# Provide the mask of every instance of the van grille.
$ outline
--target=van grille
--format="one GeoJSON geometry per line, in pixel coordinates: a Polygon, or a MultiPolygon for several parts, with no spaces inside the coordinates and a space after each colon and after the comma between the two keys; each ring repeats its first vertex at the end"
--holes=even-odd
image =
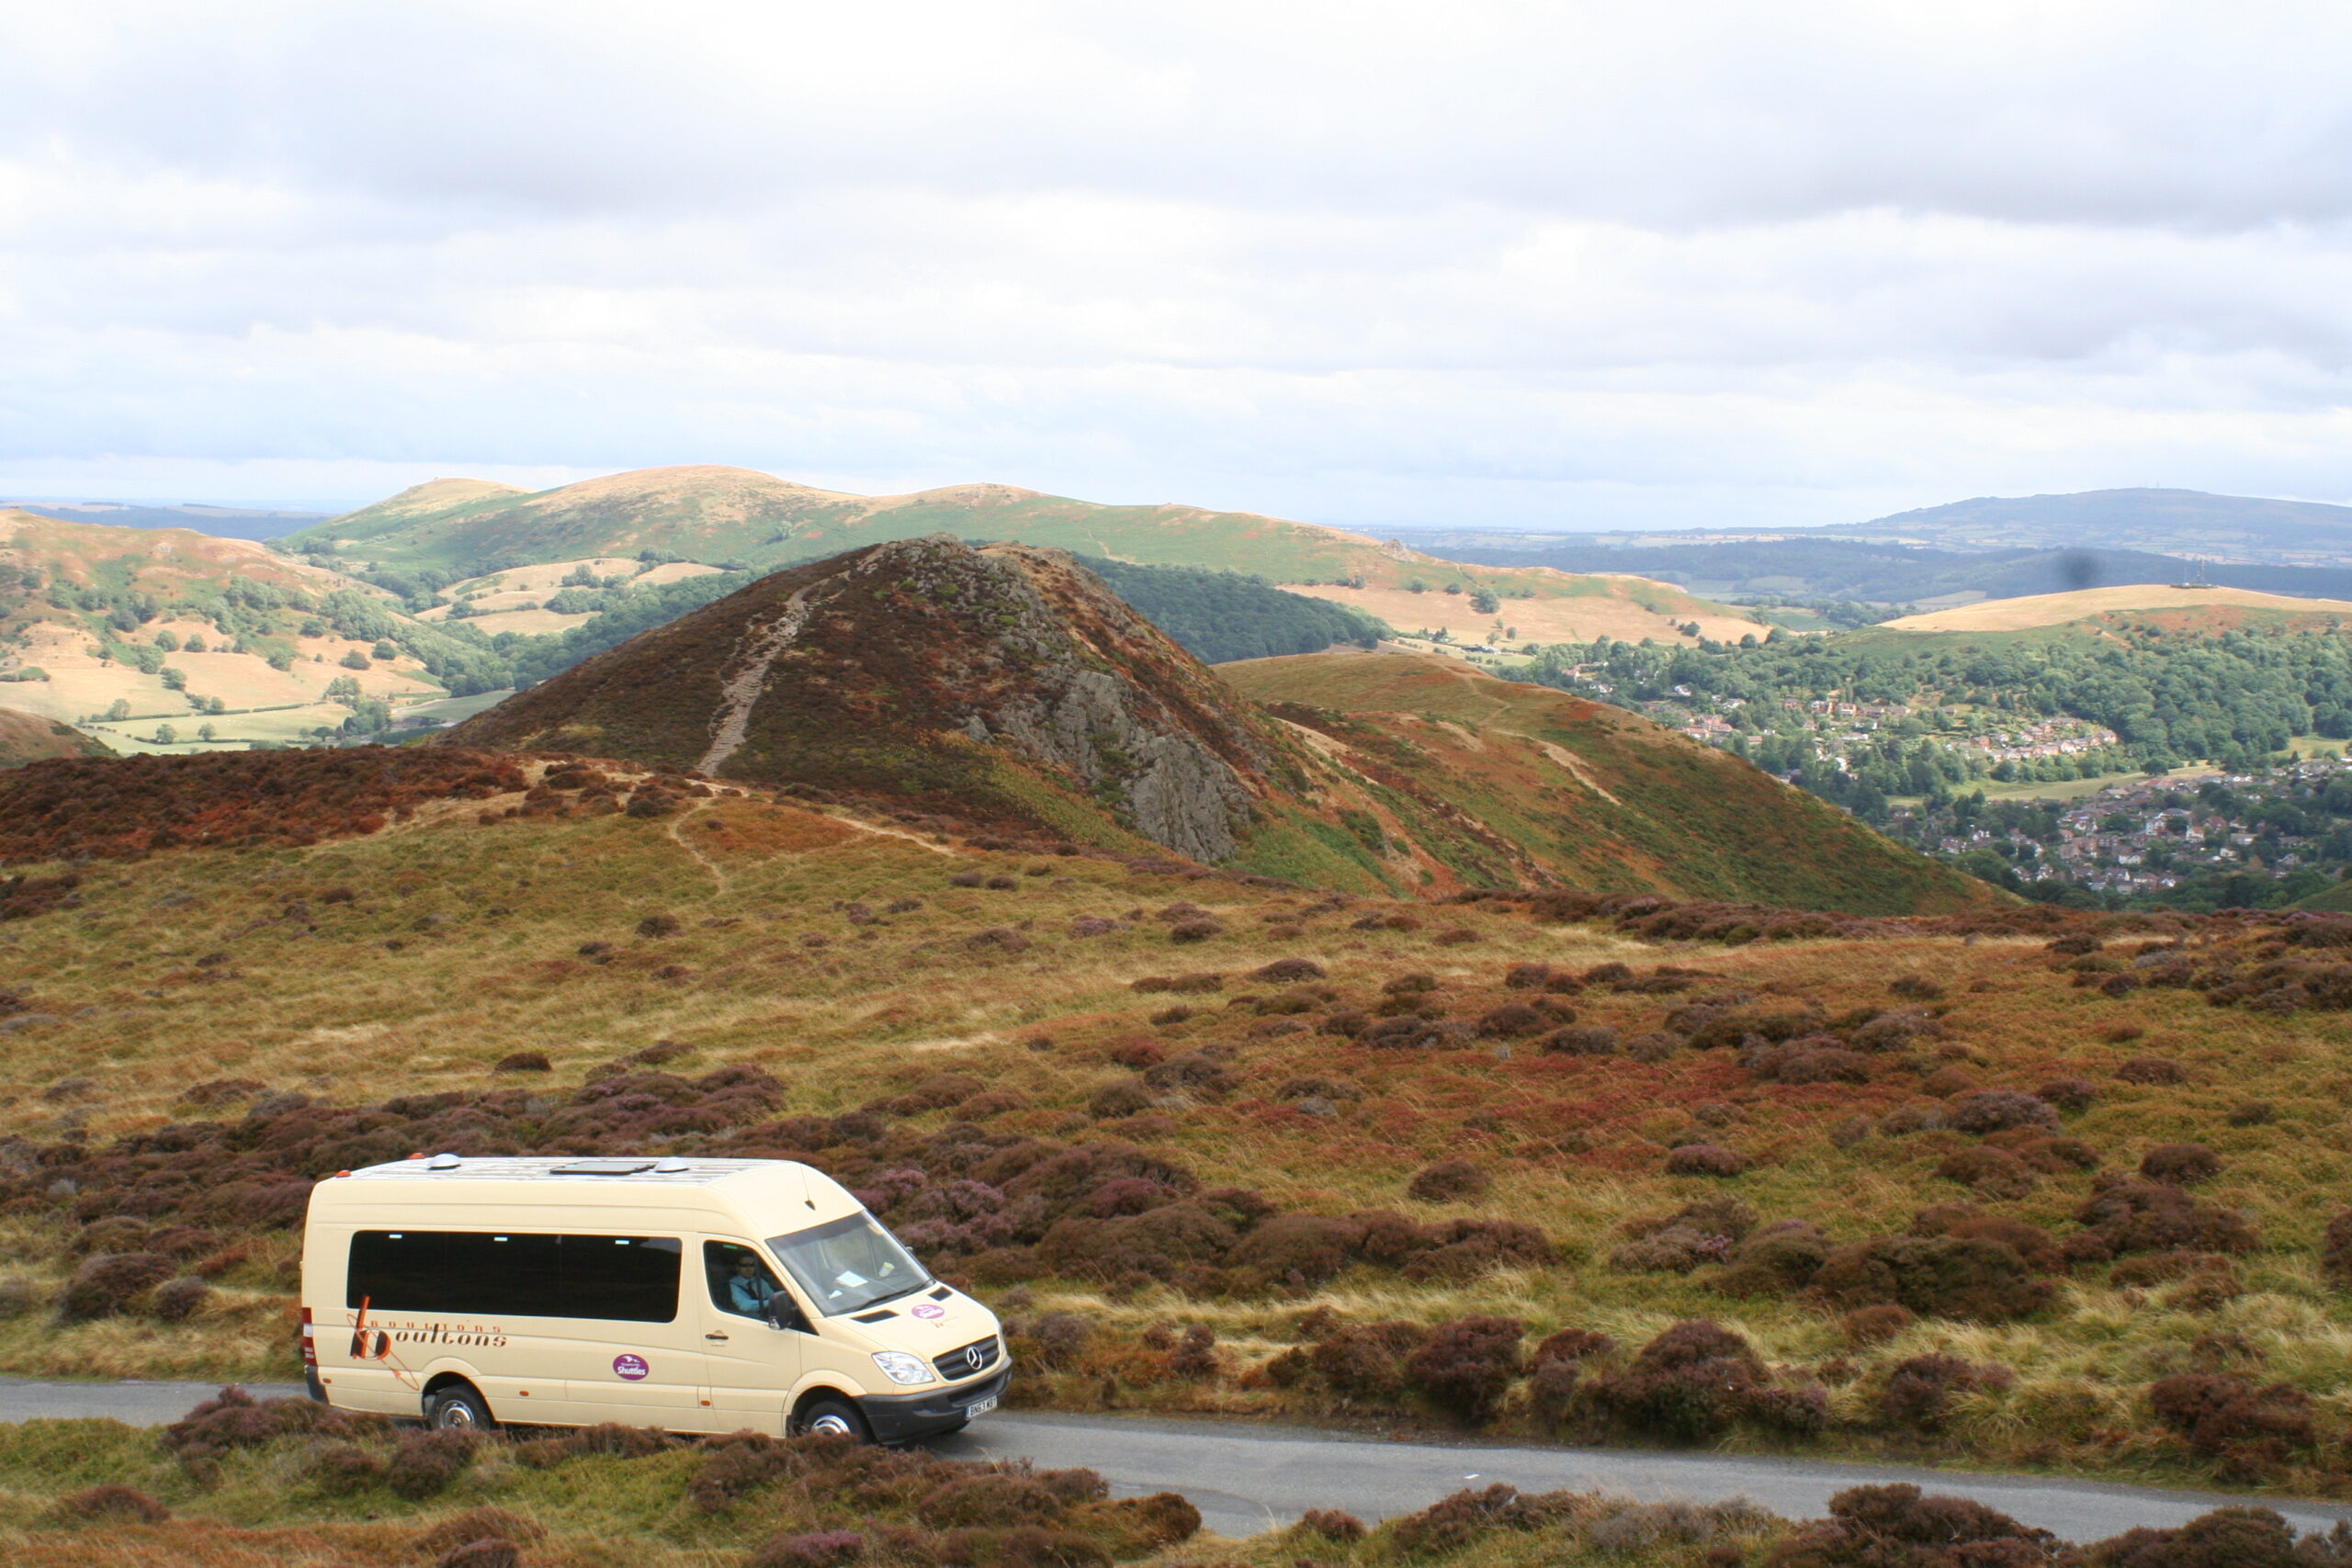
{"type": "Polygon", "coordinates": [[[942,1380],[954,1381],[977,1375],[996,1367],[1001,1352],[1001,1342],[994,1336],[948,1352],[936,1359],[933,1365],[942,1380]]]}

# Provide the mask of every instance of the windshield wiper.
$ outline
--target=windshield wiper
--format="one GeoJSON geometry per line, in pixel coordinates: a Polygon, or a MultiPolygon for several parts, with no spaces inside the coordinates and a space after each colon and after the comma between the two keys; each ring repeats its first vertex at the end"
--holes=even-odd
{"type": "Polygon", "coordinates": [[[908,1294],[920,1291],[933,1282],[933,1279],[925,1278],[905,1288],[882,1296],[871,1298],[865,1305],[870,1307],[899,1299],[908,1294]]]}

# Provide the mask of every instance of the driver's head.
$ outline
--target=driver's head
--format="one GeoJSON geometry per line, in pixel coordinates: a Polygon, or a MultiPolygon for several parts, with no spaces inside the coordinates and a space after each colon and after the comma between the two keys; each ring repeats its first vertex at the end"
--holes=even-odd
{"type": "Polygon", "coordinates": [[[738,1258],[736,1265],[737,1272],[747,1277],[752,1276],[757,1270],[757,1261],[748,1254],[738,1258]]]}

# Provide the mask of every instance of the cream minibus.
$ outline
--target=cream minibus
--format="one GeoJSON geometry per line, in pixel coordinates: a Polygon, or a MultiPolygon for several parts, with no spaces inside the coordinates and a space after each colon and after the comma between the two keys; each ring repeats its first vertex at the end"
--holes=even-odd
{"type": "Polygon", "coordinates": [[[685,1432],[830,1432],[890,1443],[955,1430],[996,1405],[1009,1382],[1010,1360],[996,1318],[983,1304],[936,1280],[837,1182],[801,1163],[756,1159],[461,1157],[445,1153],[338,1174],[312,1189],[307,1218],[301,1293],[306,1374],[313,1397],[334,1406],[421,1418],[438,1427],[620,1423],[685,1432]]]}

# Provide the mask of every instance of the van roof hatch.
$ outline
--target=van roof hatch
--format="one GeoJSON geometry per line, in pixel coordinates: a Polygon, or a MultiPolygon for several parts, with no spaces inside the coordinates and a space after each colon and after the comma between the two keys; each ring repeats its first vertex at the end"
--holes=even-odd
{"type": "Polygon", "coordinates": [[[550,1174],[562,1175],[622,1176],[639,1174],[652,1169],[656,1162],[650,1159],[611,1158],[582,1158],[554,1168],[550,1174]]]}

